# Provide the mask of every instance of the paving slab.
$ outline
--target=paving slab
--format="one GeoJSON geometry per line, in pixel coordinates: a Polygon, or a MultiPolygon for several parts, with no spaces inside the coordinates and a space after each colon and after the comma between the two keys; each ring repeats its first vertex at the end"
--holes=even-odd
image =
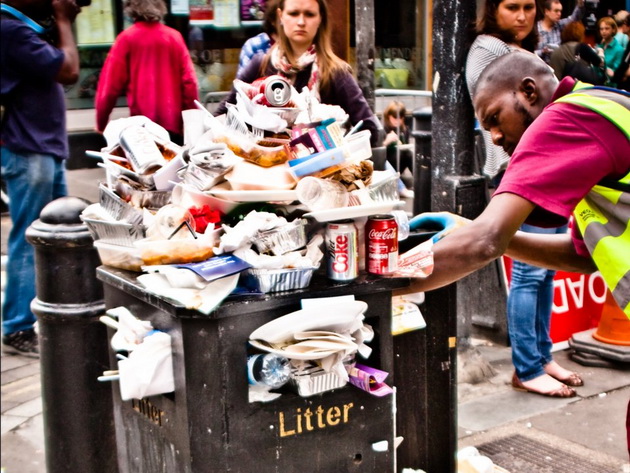
{"type": "Polygon", "coordinates": [[[616,391],[601,394],[577,403],[573,403],[559,409],[540,415],[532,417],[529,421],[533,428],[561,437],[590,449],[605,453],[628,462],[629,454],[626,441],[625,421],[630,398],[630,386],[616,391]],[[601,420],[608,419],[607,423],[601,420]]]}

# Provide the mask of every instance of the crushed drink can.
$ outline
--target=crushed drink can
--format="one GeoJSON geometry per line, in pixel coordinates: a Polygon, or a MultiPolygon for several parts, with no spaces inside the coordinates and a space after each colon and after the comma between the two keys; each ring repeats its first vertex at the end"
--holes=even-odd
{"type": "Polygon", "coordinates": [[[332,280],[342,282],[348,282],[357,278],[359,273],[358,264],[359,251],[358,250],[358,233],[353,221],[349,219],[330,222],[327,224],[326,235],[327,277],[332,280]]]}
{"type": "Polygon", "coordinates": [[[367,263],[366,268],[369,274],[384,275],[390,274],[396,271],[398,266],[398,226],[395,219],[392,215],[375,215],[369,217],[365,229],[367,263]]]}
{"type": "Polygon", "coordinates": [[[253,85],[259,85],[259,90],[263,95],[266,102],[265,105],[276,107],[283,107],[288,104],[291,98],[291,86],[288,80],[281,76],[277,75],[272,75],[254,81],[253,85]]]}
{"type": "Polygon", "coordinates": [[[132,125],[123,129],[119,137],[119,143],[134,171],[140,174],[149,174],[156,171],[167,163],[152,136],[145,128],[139,125],[132,125]]]}

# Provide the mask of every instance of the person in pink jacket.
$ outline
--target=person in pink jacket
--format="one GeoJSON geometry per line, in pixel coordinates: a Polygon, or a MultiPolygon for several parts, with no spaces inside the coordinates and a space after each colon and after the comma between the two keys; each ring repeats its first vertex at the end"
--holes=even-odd
{"type": "Polygon", "coordinates": [[[163,0],[125,0],[125,13],[134,21],[133,25],[118,35],[107,57],[99,78],[95,102],[97,121],[97,129],[102,132],[105,128],[118,98],[126,91],[127,103],[132,116],[143,115],[166,129],[175,143],[182,144],[183,122],[181,112],[195,107],[194,101],[198,98],[197,80],[191,58],[182,35],[174,29],[160,23],[167,11],[163,0]]]}

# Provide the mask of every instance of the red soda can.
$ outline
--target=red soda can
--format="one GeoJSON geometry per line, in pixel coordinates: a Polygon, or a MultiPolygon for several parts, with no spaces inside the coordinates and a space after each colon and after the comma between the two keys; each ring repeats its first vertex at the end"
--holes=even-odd
{"type": "Polygon", "coordinates": [[[367,263],[367,271],[372,274],[383,275],[390,274],[397,270],[398,262],[398,226],[395,219],[392,215],[375,215],[369,217],[365,228],[367,263]]]}
{"type": "Polygon", "coordinates": [[[357,278],[359,273],[358,264],[358,236],[357,229],[351,219],[329,222],[327,226],[326,233],[327,273],[329,279],[342,282],[348,282],[357,278]]]}
{"type": "Polygon", "coordinates": [[[273,75],[258,79],[251,84],[259,87],[259,91],[263,94],[264,98],[263,104],[274,107],[282,107],[288,104],[291,98],[291,86],[287,79],[279,75],[273,75]]]}

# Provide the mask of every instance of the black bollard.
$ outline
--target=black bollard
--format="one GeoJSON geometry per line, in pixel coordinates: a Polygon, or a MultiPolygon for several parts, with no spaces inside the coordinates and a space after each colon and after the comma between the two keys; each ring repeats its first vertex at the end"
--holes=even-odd
{"type": "Polygon", "coordinates": [[[26,238],[35,247],[36,296],[30,307],[38,319],[46,464],[48,473],[110,473],[118,471],[111,385],[96,380],[109,367],[107,328],[98,319],[105,311],[102,284],[96,279],[95,268],[101,264],[91,236],[79,215],[91,203],[75,197],[63,197],[52,202],[43,209],[39,218],[27,229],[26,238]]]}

